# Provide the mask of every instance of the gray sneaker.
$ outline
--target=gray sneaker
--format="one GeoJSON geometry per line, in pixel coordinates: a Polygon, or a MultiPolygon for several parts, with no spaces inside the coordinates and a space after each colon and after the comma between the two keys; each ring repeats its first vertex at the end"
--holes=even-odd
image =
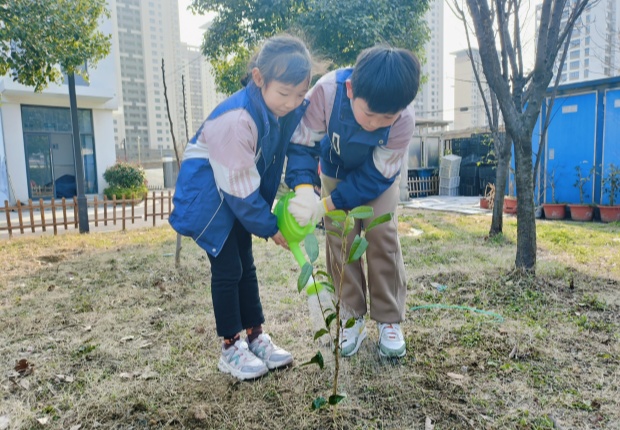
{"type": "Polygon", "coordinates": [[[218,365],[219,370],[225,373],[228,373],[241,380],[254,379],[262,376],[269,372],[265,363],[254,355],[250,350],[247,343],[239,338],[234,345],[228,348],[222,347],[222,351],[218,365]]]}
{"type": "Polygon", "coordinates": [[[379,342],[378,346],[379,350],[380,357],[399,358],[406,355],[406,344],[399,324],[377,323],[379,334],[379,342]]]}
{"type": "Polygon", "coordinates": [[[252,353],[261,360],[263,361],[267,368],[271,370],[289,365],[293,362],[293,358],[292,354],[275,345],[268,334],[261,334],[249,344],[249,348],[252,353]]]}
{"type": "Polygon", "coordinates": [[[360,317],[355,320],[355,324],[349,328],[345,328],[346,320],[341,321],[340,346],[340,352],[342,356],[348,357],[353,355],[357,352],[367,335],[364,318],[360,317]]]}

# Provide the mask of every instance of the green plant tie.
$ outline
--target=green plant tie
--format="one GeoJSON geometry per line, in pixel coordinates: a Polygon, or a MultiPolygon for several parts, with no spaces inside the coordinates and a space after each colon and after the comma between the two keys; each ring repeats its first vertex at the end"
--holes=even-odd
{"type": "Polygon", "coordinates": [[[457,305],[433,304],[429,304],[427,305],[415,306],[410,308],[410,311],[414,311],[424,309],[454,309],[465,310],[486,315],[494,317],[498,323],[504,322],[504,318],[500,315],[494,312],[479,309],[472,307],[457,305]]]}

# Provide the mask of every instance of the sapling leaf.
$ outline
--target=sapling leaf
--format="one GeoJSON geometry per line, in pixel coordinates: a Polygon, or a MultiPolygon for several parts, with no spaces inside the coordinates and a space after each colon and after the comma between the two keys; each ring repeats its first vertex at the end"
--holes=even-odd
{"type": "Polygon", "coordinates": [[[326,405],[327,403],[326,399],[324,397],[320,396],[313,400],[311,408],[313,409],[311,410],[317,410],[326,405]]]}
{"type": "Polygon", "coordinates": [[[335,293],[335,289],[334,285],[330,282],[323,281],[322,283],[323,287],[327,289],[327,291],[328,291],[333,294],[335,293]]]}
{"type": "Polygon", "coordinates": [[[326,326],[329,327],[334,320],[335,320],[337,316],[335,312],[333,312],[329,314],[325,319],[326,326]]]}
{"type": "Polygon", "coordinates": [[[351,217],[347,217],[345,221],[344,229],[342,234],[344,238],[348,236],[348,235],[353,229],[355,225],[355,218],[351,217]]]}
{"type": "Polygon", "coordinates": [[[330,283],[332,280],[332,276],[326,272],[322,270],[317,270],[316,273],[317,277],[319,275],[321,275],[327,278],[330,283]]]}
{"type": "Polygon", "coordinates": [[[367,233],[371,230],[378,225],[392,220],[393,218],[393,213],[386,213],[376,218],[366,227],[365,228],[366,233],[367,233]]]}
{"type": "Polygon", "coordinates": [[[356,261],[363,255],[366,250],[368,246],[368,241],[363,237],[356,235],[351,247],[349,257],[346,264],[356,261]]]}
{"type": "Polygon", "coordinates": [[[317,238],[314,234],[310,234],[305,237],[304,242],[304,247],[307,255],[311,263],[313,263],[317,260],[319,253],[319,247],[317,238]]]}
{"type": "Polygon", "coordinates": [[[303,366],[309,365],[311,364],[315,364],[319,366],[321,370],[322,369],[324,368],[324,360],[320,351],[317,351],[317,352],[314,357],[308,361],[300,365],[303,366]]]}
{"type": "Polygon", "coordinates": [[[342,210],[335,210],[327,213],[326,216],[328,216],[332,221],[340,223],[344,222],[346,218],[346,213],[342,210]]]}
{"type": "Polygon", "coordinates": [[[329,331],[327,329],[323,328],[319,330],[314,334],[314,340],[316,340],[324,335],[329,333],[329,331]]]}
{"type": "Polygon", "coordinates": [[[372,207],[368,206],[359,206],[355,208],[354,208],[349,212],[349,216],[350,216],[357,219],[365,219],[373,216],[374,212],[372,207]]]}
{"type": "Polygon", "coordinates": [[[298,284],[297,282],[298,292],[301,292],[306,285],[307,285],[311,275],[312,275],[313,270],[313,266],[309,263],[305,263],[301,270],[301,272],[298,278],[298,284]]]}
{"type": "Polygon", "coordinates": [[[346,396],[337,394],[335,395],[333,395],[329,396],[328,401],[329,404],[332,405],[336,405],[342,401],[346,396]]]}
{"type": "Polygon", "coordinates": [[[346,321],[345,328],[348,328],[346,329],[353,327],[355,324],[356,320],[353,316],[346,321]]]}
{"type": "Polygon", "coordinates": [[[327,234],[334,236],[334,237],[339,238],[341,237],[339,233],[334,231],[328,230],[326,230],[327,234]]]}

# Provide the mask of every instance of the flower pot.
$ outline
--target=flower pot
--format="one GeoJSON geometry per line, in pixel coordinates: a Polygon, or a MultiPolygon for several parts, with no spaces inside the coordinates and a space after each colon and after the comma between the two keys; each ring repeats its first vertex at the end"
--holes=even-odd
{"type": "Polygon", "coordinates": [[[564,204],[556,204],[546,203],[542,205],[544,213],[546,219],[555,220],[560,219],[564,219],[566,214],[566,208],[564,204]]]}
{"type": "Polygon", "coordinates": [[[576,204],[568,205],[570,210],[571,215],[571,219],[577,221],[591,221],[593,218],[594,211],[592,206],[586,205],[576,204]]]}
{"type": "Polygon", "coordinates": [[[480,208],[485,209],[489,209],[489,203],[487,199],[485,197],[481,197],[480,200],[480,208]]]}
{"type": "Polygon", "coordinates": [[[605,223],[612,222],[620,222],[620,205],[615,205],[613,206],[599,206],[601,221],[605,223]]]}
{"type": "Polygon", "coordinates": [[[503,213],[508,214],[516,214],[517,212],[517,201],[516,197],[508,196],[507,195],[504,199],[503,213]]]}

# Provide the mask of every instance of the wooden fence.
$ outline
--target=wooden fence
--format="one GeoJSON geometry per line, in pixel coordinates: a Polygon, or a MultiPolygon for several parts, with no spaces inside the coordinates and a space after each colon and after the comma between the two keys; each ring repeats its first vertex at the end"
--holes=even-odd
{"type": "MultiPolygon", "coordinates": [[[[46,200],[40,199],[36,202],[29,198],[27,205],[19,201],[11,207],[5,199],[4,206],[0,211],[5,211],[0,220],[0,232],[7,231],[10,238],[16,232],[23,234],[32,232],[53,230],[54,235],[58,234],[59,229],[79,228],[77,196],[72,199],[54,199],[46,200]]],[[[94,228],[120,224],[122,230],[126,230],[128,221],[132,224],[139,222],[146,224],[150,219],[154,227],[157,221],[167,219],[172,209],[172,190],[158,192],[151,192],[142,199],[108,199],[104,197],[102,201],[96,196],[87,202],[88,208],[89,224],[93,224],[94,228]]]]}
{"type": "Polygon", "coordinates": [[[438,195],[439,191],[439,176],[433,176],[429,177],[408,177],[408,184],[409,196],[412,198],[424,197],[434,195],[438,195]]]}

